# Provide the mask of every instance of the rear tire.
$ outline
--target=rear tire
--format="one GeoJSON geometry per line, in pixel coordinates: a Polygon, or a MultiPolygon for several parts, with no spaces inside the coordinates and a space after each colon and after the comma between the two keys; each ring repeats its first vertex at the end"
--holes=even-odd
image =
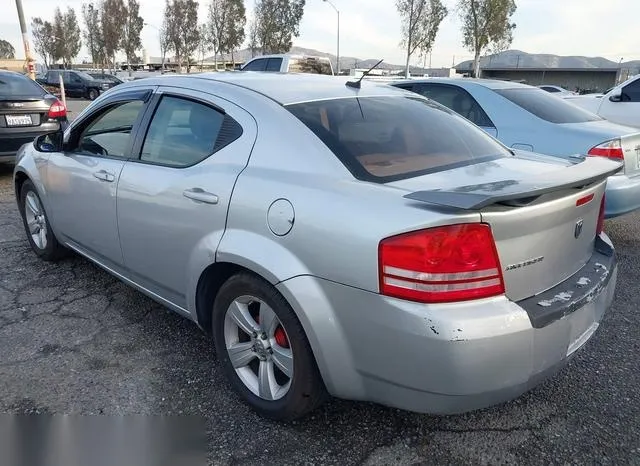
{"type": "Polygon", "coordinates": [[[96,99],[99,95],[99,94],[98,90],[94,89],[89,89],[88,93],[87,94],[88,99],[92,101],[96,99]]]}
{"type": "Polygon", "coordinates": [[[257,412],[264,417],[275,420],[293,420],[304,416],[319,406],[328,396],[304,330],[293,310],[284,298],[271,284],[250,273],[243,272],[233,276],[222,285],[213,305],[212,328],[216,352],[228,379],[241,398],[257,412]],[[230,349],[234,355],[232,363],[230,349]]]}
{"type": "Polygon", "coordinates": [[[59,243],[52,230],[44,207],[34,185],[30,180],[26,180],[21,187],[19,205],[20,211],[28,241],[33,251],[42,259],[46,261],[56,261],[67,255],[68,250],[59,243]]]}

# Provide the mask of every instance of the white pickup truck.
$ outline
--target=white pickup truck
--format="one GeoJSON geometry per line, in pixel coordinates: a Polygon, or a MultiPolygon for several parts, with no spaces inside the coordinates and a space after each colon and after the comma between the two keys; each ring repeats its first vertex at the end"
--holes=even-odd
{"type": "Polygon", "coordinates": [[[307,73],[329,75],[335,74],[331,62],[328,58],[324,57],[290,54],[274,54],[272,55],[266,55],[255,57],[244,64],[241,69],[243,71],[253,71],[295,73],[307,73]]]}
{"type": "Polygon", "coordinates": [[[637,128],[640,128],[640,75],[637,75],[609,90],[602,94],[596,94],[576,96],[565,96],[564,99],[578,106],[594,113],[612,122],[637,128]]]}

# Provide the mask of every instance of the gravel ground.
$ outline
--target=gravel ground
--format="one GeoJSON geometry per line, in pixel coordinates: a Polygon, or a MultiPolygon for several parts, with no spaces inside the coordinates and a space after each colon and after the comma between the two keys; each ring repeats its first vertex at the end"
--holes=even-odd
{"type": "Polygon", "coordinates": [[[213,464],[440,464],[640,464],[640,387],[638,297],[640,293],[640,215],[634,215],[607,223],[607,228],[618,250],[620,271],[617,296],[599,331],[585,349],[556,377],[511,403],[478,412],[454,417],[436,417],[409,413],[370,404],[332,400],[308,419],[290,425],[264,421],[240,402],[227,385],[208,338],[193,324],[168,311],[81,258],[73,257],[54,265],[41,262],[30,252],[15,204],[11,183],[11,167],[0,166],[0,413],[136,414],[193,415],[204,417],[207,428],[207,452],[213,464]]]}

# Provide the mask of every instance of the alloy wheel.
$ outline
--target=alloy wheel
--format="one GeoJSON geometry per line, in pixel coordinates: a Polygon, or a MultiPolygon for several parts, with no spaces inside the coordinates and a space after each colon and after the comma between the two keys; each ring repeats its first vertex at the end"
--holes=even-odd
{"type": "Polygon", "coordinates": [[[47,246],[47,224],[44,210],[37,195],[33,191],[29,191],[26,195],[25,200],[25,216],[29,232],[34,243],[38,249],[44,250],[47,246]]]}
{"type": "Polygon", "coordinates": [[[226,311],[224,326],[224,340],[229,359],[236,373],[245,386],[255,395],[265,400],[272,401],[280,399],[286,395],[290,388],[293,375],[293,354],[286,330],[271,307],[260,299],[252,296],[241,296],[234,300],[226,311]]]}

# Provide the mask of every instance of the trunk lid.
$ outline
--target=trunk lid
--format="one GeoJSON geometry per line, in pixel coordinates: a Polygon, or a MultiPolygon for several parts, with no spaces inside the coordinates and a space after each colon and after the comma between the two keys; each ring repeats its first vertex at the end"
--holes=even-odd
{"type": "Polygon", "coordinates": [[[606,185],[606,178],[621,169],[621,164],[602,157],[591,157],[574,162],[523,155],[493,161],[394,183],[390,185],[413,192],[404,196],[411,200],[433,204],[439,208],[479,212],[483,221],[491,226],[501,266],[507,296],[515,302],[548,290],[577,272],[589,259],[593,253],[599,212],[606,185]]]}
{"type": "Polygon", "coordinates": [[[46,121],[48,112],[51,104],[45,97],[21,96],[13,96],[10,98],[6,97],[0,98],[0,128],[6,128],[35,127],[46,121]]]}

